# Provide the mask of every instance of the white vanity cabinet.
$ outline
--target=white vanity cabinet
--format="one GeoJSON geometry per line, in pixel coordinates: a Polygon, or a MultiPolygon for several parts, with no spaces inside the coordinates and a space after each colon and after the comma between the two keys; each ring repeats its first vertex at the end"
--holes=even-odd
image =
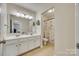
{"type": "Polygon", "coordinates": [[[10,40],[12,39],[6,41],[5,46],[4,52],[4,56],[14,56],[19,55],[33,49],[39,47],[41,42],[41,40],[40,42],[41,38],[38,34],[38,36],[34,36],[26,37],[22,38],[24,37],[16,39],[14,39],[10,40]]]}
{"type": "Polygon", "coordinates": [[[5,47],[4,52],[4,56],[14,56],[18,54],[18,49],[17,40],[9,40],[5,42],[7,43],[5,45],[4,49],[5,47]]]}

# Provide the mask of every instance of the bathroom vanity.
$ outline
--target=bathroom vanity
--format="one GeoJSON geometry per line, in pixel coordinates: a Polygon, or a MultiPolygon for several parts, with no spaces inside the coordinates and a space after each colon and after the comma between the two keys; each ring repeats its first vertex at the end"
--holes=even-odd
{"type": "MultiPolygon", "coordinates": [[[[1,19],[5,21],[5,23],[3,23],[3,29],[2,27],[3,32],[2,33],[6,34],[4,35],[3,36],[3,41],[2,39],[1,44],[4,46],[1,47],[0,45],[0,48],[2,48],[2,52],[1,50],[0,55],[7,56],[13,56],[20,55],[29,51],[36,48],[41,46],[41,34],[37,33],[39,34],[36,33],[37,28],[36,30],[36,22],[35,24],[36,20],[36,13],[27,9],[24,8],[17,5],[11,4],[3,4],[3,7],[5,7],[5,10],[2,8],[3,11],[6,16],[1,19]]],[[[1,15],[3,15],[2,13],[1,15]]]]}
{"type": "Polygon", "coordinates": [[[5,47],[4,51],[4,55],[7,56],[13,56],[22,54],[29,51],[33,49],[41,46],[40,42],[41,44],[41,36],[39,34],[35,34],[33,35],[21,35],[17,37],[6,37],[6,43],[4,45],[4,49],[5,47]]]}

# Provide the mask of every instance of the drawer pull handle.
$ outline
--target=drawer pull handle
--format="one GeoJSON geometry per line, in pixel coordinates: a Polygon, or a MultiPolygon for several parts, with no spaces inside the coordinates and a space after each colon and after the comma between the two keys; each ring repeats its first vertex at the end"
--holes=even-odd
{"type": "Polygon", "coordinates": [[[19,45],[21,45],[20,43],[19,45]]]}
{"type": "Polygon", "coordinates": [[[16,47],[18,46],[17,44],[16,47]]]}

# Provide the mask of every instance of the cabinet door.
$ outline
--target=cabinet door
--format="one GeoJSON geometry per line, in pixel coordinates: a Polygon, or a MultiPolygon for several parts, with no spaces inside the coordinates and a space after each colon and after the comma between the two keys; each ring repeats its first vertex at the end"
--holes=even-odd
{"type": "Polygon", "coordinates": [[[0,44],[0,56],[3,56],[4,54],[4,44],[0,44]]]}
{"type": "Polygon", "coordinates": [[[41,38],[35,37],[31,38],[29,40],[29,50],[33,49],[39,46],[40,46],[40,42],[41,44],[40,39],[41,38]]]}
{"type": "Polygon", "coordinates": [[[29,44],[28,49],[30,50],[34,48],[35,48],[34,45],[34,41],[35,40],[31,39],[27,42],[29,43],[28,46],[29,44]]]}
{"type": "Polygon", "coordinates": [[[28,42],[26,41],[22,42],[20,42],[19,45],[19,54],[21,54],[28,51],[28,42]]]}
{"type": "Polygon", "coordinates": [[[0,43],[0,56],[2,56],[2,47],[0,43]]]}
{"type": "Polygon", "coordinates": [[[34,39],[34,47],[36,47],[40,46],[41,42],[39,38],[38,39],[34,39]]]}
{"type": "Polygon", "coordinates": [[[18,49],[17,45],[15,44],[9,44],[11,45],[6,45],[5,48],[4,52],[4,56],[13,56],[17,55],[18,49]]]}

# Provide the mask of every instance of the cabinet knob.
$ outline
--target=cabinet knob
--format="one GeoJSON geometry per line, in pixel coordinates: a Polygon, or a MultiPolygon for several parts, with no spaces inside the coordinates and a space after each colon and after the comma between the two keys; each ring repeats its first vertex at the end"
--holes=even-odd
{"type": "Polygon", "coordinates": [[[19,45],[21,45],[20,43],[19,45]]]}
{"type": "Polygon", "coordinates": [[[16,47],[18,46],[17,44],[16,47]]]}

